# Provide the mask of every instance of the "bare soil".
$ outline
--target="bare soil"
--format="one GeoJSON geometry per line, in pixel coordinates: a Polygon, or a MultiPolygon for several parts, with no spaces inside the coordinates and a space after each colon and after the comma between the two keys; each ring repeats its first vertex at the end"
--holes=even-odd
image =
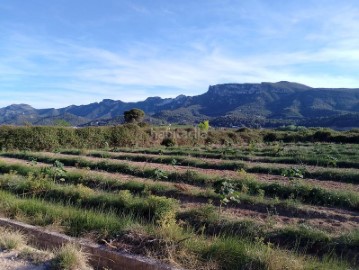
{"type": "Polygon", "coordinates": [[[17,251],[0,251],[0,269],[3,270],[44,270],[49,269],[47,265],[43,263],[38,265],[35,265],[19,256],[19,252],[17,251]]]}

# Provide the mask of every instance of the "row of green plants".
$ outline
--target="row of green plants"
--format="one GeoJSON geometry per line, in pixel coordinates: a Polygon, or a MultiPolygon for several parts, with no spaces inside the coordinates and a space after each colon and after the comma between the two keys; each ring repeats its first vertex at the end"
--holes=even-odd
{"type": "MultiPolygon", "coordinates": [[[[78,236],[88,233],[96,234],[97,238],[106,240],[116,239],[127,232],[139,230],[143,235],[144,231],[148,236],[154,235],[154,239],[162,239],[162,244],[168,248],[164,250],[154,246],[152,252],[160,252],[162,258],[168,256],[179,264],[184,263],[188,268],[195,269],[207,264],[215,264],[217,269],[316,269],[328,269],[329,265],[333,269],[346,269],[350,266],[343,260],[331,259],[320,260],[308,257],[295,255],[287,251],[278,250],[259,241],[254,242],[236,237],[221,237],[209,238],[197,235],[174,224],[170,227],[158,227],[151,224],[147,225],[135,220],[127,215],[120,218],[116,215],[98,210],[84,210],[77,207],[30,198],[22,198],[0,190],[0,205],[1,213],[11,217],[16,217],[32,224],[43,226],[54,224],[60,225],[69,235],[78,236]]],[[[121,241],[126,241],[124,237],[121,241]]]]}
{"type": "MultiPolygon", "coordinates": [[[[102,175],[102,173],[79,169],[67,171],[65,176],[58,168],[58,160],[54,164],[47,167],[38,167],[32,162],[29,164],[14,163],[10,164],[0,162],[0,173],[10,173],[15,170],[19,175],[26,176],[32,173],[36,175],[45,173],[54,181],[61,183],[80,185],[99,190],[114,192],[124,190],[129,190],[135,194],[154,194],[160,196],[173,197],[184,201],[188,200],[191,201],[195,198],[198,201],[204,202],[212,201],[213,204],[218,205],[223,204],[225,198],[232,196],[229,193],[217,192],[213,189],[206,188],[205,190],[197,189],[193,186],[189,189],[182,190],[167,182],[147,179],[143,181],[139,179],[132,178],[128,180],[121,179],[121,176],[111,178],[107,175],[102,175]]],[[[296,217],[305,218],[309,215],[314,214],[322,218],[329,217],[327,213],[315,212],[308,209],[303,209],[301,203],[292,198],[285,200],[280,200],[277,198],[272,198],[264,197],[263,192],[258,192],[261,194],[251,195],[246,192],[236,192],[236,196],[240,200],[229,202],[232,207],[248,208],[263,213],[273,212],[292,217],[296,217]]],[[[221,181],[217,181],[218,185],[221,190],[223,186],[221,181]]],[[[231,183],[227,183],[230,187],[232,187],[231,183]]],[[[331,218],[336,218],[332,215],[331,218]]],[[[232,188],[233,192],[236,191],[232,188]]]]}
{"type": "MultiPolygon", "coordinates": [[[[56,161],[52,166],[44,167],[34,166],[34,163],[28,164],[13,163],[11,164],[0,162],[0,172],[4,174],[8,174],[14,171],[19,175],[25,176],[30,175],[40,175],[45,173],[50,178],[59,183],[63,183],[84,186],[89,188],[111,192],[116,192],[124,190],[128,190],[132,193],[140,195],[145,194],[152,194],[162,196],[177,198],[183,201],[191,201],[194,199],[199,202],[205,203],[210,200],[215,205],[220,205],[224,203],[226,197],[232,195],[221,192],[217,192],[213,189],[197,189],[193,186],[189,189],[182,190],[177,188],[170,183],[155,180],[155,181],[148,179],[145,181],[138,179],[125,180],[120,177],[111,178],[107,175],[103,176],[101,173],[85,170],[75,169],[77,170],[66,171],[67,174],[59,173],[56,161]]],[[[240,199],[235,202],[229,202],[230,206],[235,207],[246,208],[263,213],[273,212],[292,217],[306,218],[309,215],[313,214],[322,218],[334,218],[336,217],[307,209],[303,209],[301,203],[291,198],[286,200],[280,200],[277,198],[266,198],[262,192],[256,195],[250,195],[244,191],[235,195],[240,199]]]]}
{"type": "Polygon", "coordinates": [[[26,176],[18,175],[15,170],[8,174],[0,175],[0,188],[25,197],[34,197],[46,200],[72,204],[83,208],[102,209],[110,209],[114,212],[120,215],[127,214],[131,214],[137,217],[157,222],[162,222],[168,216],[177,210],[178,206],[178,202],[173,199],[153,195],[143,196],[133,196],[127,189],[116,193],[111,193],[100,191],[96,191],[83,185],[74,185],[68,184],[64,185],[60,185],[51,179],[52,176],[42,172],[34,174],[30,173],[26,176]]]}
{"type": "Polygon", "coordinates": [[[227,157],[251,161],[268,162],[293,163],[301,163],[310,165],[334,167],[352,168],[358,168],[359,160],[357,153],[359,149],[356,145],[338,145],[321,143],[321,144],[316,143],[307,146],[280,143],[279,142],[268,144],[257,144],[251,143],[247,146],[231,147],[223,147],[200,149],[201,153],[221,154],[225,157],[227,157]]]}
{"type": "Polygon", "coordinates": [[[124,163],[105,161],[96,162],[82,158],[77,158],[61,156],[51,156],[43,154],[33,153],[7,153],[6,156],[16,158],[39,161],[52,164],[58,160],[64,164],[69,166],[73,166],[126,174],[144,178],[148,178],[156,180],[185,183],[201,186],[213,187],[219,183],[230,183],[237,192],[247,193],[251,195],[260,195],[273,198],[286,199],[294,199],[308,204],[339,207],[354,210],[359,210],[359,194],[351,191],[333,190],[329,190],[296,181],[293,181],[293,184],[286,185],[277,183],[267,183],[259,181],[244,172],[242,179],[224,179],[217,176],[211,176],[202,174],[188,170],[184,173],[157,169],[143,168],[139,166],[134,166],[124,163]]]}
{"type": "Polygon", "coordinates": [[[347,259],[356,264],[359,262],[358,251],[359,253],[359,229],[339,235],[331,235],[326,232],[309,226],[304,224],[273,229],[271,224],[260,224],[252,219],[238,220],[229,219],[220,215],[212,205],[208,204],[194,209],[179,213],[178,218],[184,220],[193,226],[195,230],[212,236],[217,235],[233,236],[235,235],[252,240],[260,238],[266,243],[270,243],[281,246],[281,248],[294,249],[301,252],[314,254],[322,256],[326,254],[334,253],[347,259]]]}
{"type": "Polygon", "coordinates": [[[33,198],[23,198],[5,191],[0,191],[0,213],[10,218],[23,217],[25,222],[28,222],[34,225],[44,226],[52,224],[56,224],[60,226],[64,229],[66,234],[77,237],[91,232],[96,231],[98,239],[103,238],[123,232],[127,227],[132,225],[135,222],[131,216],[124,216],[121,218],[114,213],[105,213],[100,210],[84,210],[73,206],[60,204],[51,203],[47,201],[40,200],[33,198]]]}
{"type": "MultiPolygon", "coordinates": [[[[203,152],[215,154],[220,154],[225,157],[227,155],[234,155],[238,154],[255,156],[261,157],[266,156],[264,157],[290,156],[297,155],[305,157],[312,157],[313,154],[328,155],[333,155],[339,158],[346,158],[355,157],[357,152],[359,149],[358,145],[354,144],[344,144],[322,143],[289,143],[277,142],[265,143],[250,141],[250,143],[233,146],[225,146],[221,145],[213,146],[201,146],[193,148],[183,147],[167,147],[166,150],[183,150],[199,152],[203,152]]],[[[155,150],[157,148],[151,148],[155,150]]]]}
{"type": "Polygon", "coordinates": [[[302,131],[266,131],[263,135],[263,141],[268,142],[278,141],[289,142],[323,142],[344,143],[352,143],[354,144],[359,143],[359,134],[356,130],[341,132],[328,129],[310,129],[302,131]]]}
{"type": "MultiPolygon", "coordinates": [[[[174,200],[161,197],[152,196],[134,196],[126,190],[117,194],[94,191],[81,185],[60,185],[64,182],[55,183],[47,174],[40,174],[36,175],[31,173],[26,177],[18,175],[14,173],[9,174],[0,176],[0,188],[21,196],[24,198],[35,198],[53,202],[58,202],[70,204],[73,206],[95,210],[100,208],[102,212],[116,213],[121,216],[129,215],[133,218],[142,218],[154,221],[161,226],[167,226],[171,221],[178,210],[178,205],[174,200]]],[[[287,243],[293,241],[297,243],[299,247],[307,247],[306,252],[315,253],[311,249],[314,245],[318,250],[315,252],[328,253],[339,250],[346,251],[358,248],[354,243],[357,238],[349,237],[342,237],[333,239],[324,233],[313,233],[303,238],[303,230],[287,228],[275,231],[265,232],[264,229],[253,223],[233,222],[226,220],[220,220],[215,207],[208,206],[200,209],[178,214],[177,218],[185,220],[198,232],[199,228],[203,228],[202,231],[210,235],[220,235],[228,237],[240,236],[250,240],[254,240],[252,233],[256,232],[256,237],[260,237],[267,242],[275,242],[277,238],[285,239],[287,243]]]]}
{"type": "Polygon", "coordinates": [[[200,146],[193,148],[183,147],[171,147],[161,148],[157,147],[147,148],[117,148],[113,151],[123,151],[144,152],[160,154],[169,153],[184,155],[194,154],[198,153],[203,154],[208,154],[208,157],[219,158],[237,158],[239,159],[243,156],[250,155],[254,157],[273,157],[284,156],[291,157],[294,155],[299,155],[305,158],[308,154],[311,158],[313,153],[318,154],[338,155],[339,157],[348,158],[353,156],[359,150],[357,146],[352,144],[340,144],[336,145],[323,143],[303,146],[303,144],[288,144],[277,142],[268,144],[252,142],[248,144],[233,146],[200,146]]]}
{"type": "Polygon", "coordinates": [[[345,160],[349,158],[356,158],[356,154],[359,149],[357,144],[336,144],[316,143],[305,146],[301,144],[287,144],[279,142],[275,142],[268,144],[260,144],[249,147],[252,145],[247,146],[243,146],[227,148],[207,149],[203,149],[209,152],[218,153],[219,151],[223,153],[238,153],[255,156],[262,157],[288,157],[299,156],[303,158],[311,158],[315,155],[331,155],[336,157],[340,160],[345,160]]]}
{"type": "MultiPolygon", "coordinates": [[[[172,165],[180,165],[185,166],[205,169],[228,170],[233,170],[235,171],[243,169],[250,173],[261,173],[277,175],[283,175],[284,172],[291,168],[276,167],[272,165],[249,164],[241,161],[227,161],[215,162],[203,161],[199,159],[186,157],[187,156],[165,156],[161,155],[157,156],[141,155],[134,155],[118,154],[105,151],[93,151],[71,150],[64,150],[59,152],[64,154],[84,156],[82,155],[103,158],[108,158],[133,161],[144,162],[158,163],[172,165]]],[[[339,169],[319,168],[313,169],[309,171],[303,166],[300,168],[303,178],[314,178],[320,180],[331,180],[340,182],[357,184],[359,180],[359,172],[354,169],[344,171],[339,169]]]]}
{"type": "Polygon", "coordinates": [[[350,167],[357,168],[359,163],[359,157],[357,157],[357,152],[359,148],[354,145],[350,145],[350,150],[346,150],[347,145],[319,144],[314,144],[305,147],[298,145],[290,145],[278,143],[269,146],[262,144],[254,147],[251,142],[248,147],[243,146],[234,148],[234,147],[211,149],[200,149],[200,151],[196,151],[196,154],[200,153],[204,154],[208,153],[216,155],[220,154],[226,159],[230,158],[233,159],[239,159],[252,161],[265,162],[296,163],[320,166],[337,167],[341,167],[345,168],[350,167]]]}

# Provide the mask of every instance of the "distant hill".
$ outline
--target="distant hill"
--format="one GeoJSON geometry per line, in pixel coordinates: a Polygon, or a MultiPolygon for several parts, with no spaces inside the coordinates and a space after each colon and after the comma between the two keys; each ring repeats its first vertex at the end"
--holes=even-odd
{"type": "Polygon", "coordinates": [[[26,104],[16,104],[0,109],[0,124],[8,124],[21,125],[25,124],[44,125],[51,125],[62,119],[76,126],[89,125],[96,125],[117,124],[123,121],[123,112],[132,108],[138,108],[144,110],[147,116],[147,120],[156,123],[167,123],[194,124],[209,118],[211,124],[217,126],[252,126],[273,127],[285,124],[297,124],[309,126],[324,126],[344,128],[349,127],[359,127],[359,89],[331,88],[314,88],[301,84],[282,81],[277,83],[241,84],[232,83],[210,86],[206,93],[195,96],[187,96],[181,95],[175,98],[150,97],[143,101],[137,102],[125,102],[108,99],[86,105],[75,106],[75,105],[57,109],[35,109],[26,104]]]}

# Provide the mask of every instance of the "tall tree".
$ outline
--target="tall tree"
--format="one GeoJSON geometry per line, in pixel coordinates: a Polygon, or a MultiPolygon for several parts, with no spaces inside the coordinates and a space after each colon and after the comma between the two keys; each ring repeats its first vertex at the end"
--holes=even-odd
{"type": "Polygon", "coordinates": [[[144,111],[139,109],[134,108],[134,109],[129,110],[124,112],[124,118],[126,123],[137,123],[142,122],[145,115],[144,111]]]}

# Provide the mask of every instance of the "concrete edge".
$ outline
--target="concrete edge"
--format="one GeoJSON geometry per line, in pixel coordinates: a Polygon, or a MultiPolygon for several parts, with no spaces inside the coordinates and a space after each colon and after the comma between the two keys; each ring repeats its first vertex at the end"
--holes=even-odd
{"type": "Polygon", "coordinates": [[[179,270],[181,269],[164,264],[152,259],[141,256],[110,250],[98,244],[92,243],[87,240],[74,238],[60,233],[48,231],[43,228],[34,226],[5,218],[0,218],[0,226],[4,227],[8,227],[12,229],[21,231],[31,239],[33,245],[40,248],[53,249],[60,247],[67,243],[76,243],[81,247],[83,251],[89,255],[91,265],[96,269],[100,269],[107,268],[113,270],[124,270],[122,269],[131,270],[179,270]]]}

